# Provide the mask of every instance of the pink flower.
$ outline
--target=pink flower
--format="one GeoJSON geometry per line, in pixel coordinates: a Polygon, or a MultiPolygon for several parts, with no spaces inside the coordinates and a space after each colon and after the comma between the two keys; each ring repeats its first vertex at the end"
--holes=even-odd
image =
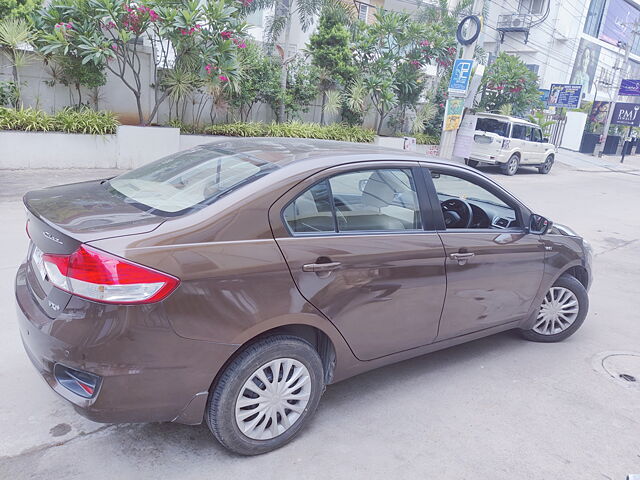
{"type": "Polygon", "coordinates": [[[224,39],[230,39],[232,35],[232,32],[228,31],[224,31],[220,33],[220,36],[224,39]]]}
{"type": "Polygon", "coordinates": [[[251,4],[254,1],[252,0],[240,0],[243,5],[243,6],[247,6],[251,4]]]}
{"type": "Polygon", "coordinates": [[[188,31],[184,29],[181,29],[180,31],[183,36],[186,35],[188,35],[188,31]]]}
{"type": "Polygon", "coordinates": [[[444,106],[443,102],[442,104],[441,102],[439,105],[440,108],[443,108],[444,106]]]}
{"type": "Polygon", "coordinates": [[[221,82],[228,82],[229,78],[224,75],[219,75],[219,77],[218,77],[221,82]]]}
{"type": "Polygon", "coordinates": [[[160,19],[159,15],[152,9],[149,9],[148,12],[150,19],[153,23],[154,22],[160,19]]]}
{"type": "Polygon", "coordinates": [[[423,40],[420,44],[421,46],[426,47],[430,46],[430,42],[427,40],[423,40]]]}
{"type": "Polygon", "coordinates": [[[207,64],[205,67],[205,72],[206,70],[207,74],[210,74],[212,69],[212,68],[210,64],[207,64]]]}
{"type": "Polygon", "coordinates": [[[111,45],[111,49],[115,51],[117,51],[118,47],[118,45],[114,43],[111,45]]]}
{"type": "Polygon", "coordinates": [[[246,49],[246,44],[247,43],[243,42],[239,44],[237,44],[238,48],[244,49],[245,47],[246,49]]]}

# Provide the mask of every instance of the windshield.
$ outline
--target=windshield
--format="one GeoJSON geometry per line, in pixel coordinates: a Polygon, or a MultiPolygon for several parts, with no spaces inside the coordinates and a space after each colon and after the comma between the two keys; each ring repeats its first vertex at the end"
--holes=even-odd
{"type": "Polygon", "coordinates": [[[114,178],[105,184],[113,192],[123,196],[140,208],[158,214],[178,214],[185,210],[211,203],[221,196],[266,174],[276,168],[275,164],[269,163],[244,154],[232,153],[209,147],[201,147],[187,151],[174,154],[114,178]]]}
{"type": "Polygon", "coordinates": [[[493,133],[497,134],[501,136],[508,136],[508,123],[491,118],[478,118],[476,125],[476,130],[493,133]]]}

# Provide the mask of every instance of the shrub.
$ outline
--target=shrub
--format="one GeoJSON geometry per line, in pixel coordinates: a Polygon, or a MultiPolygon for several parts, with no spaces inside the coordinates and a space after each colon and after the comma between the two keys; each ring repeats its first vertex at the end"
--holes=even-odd
{"type": "Polygon", "coordinates": [[[440,141],[440,135],[435,135],[424,133],[419,133],[414,135],[416,139],[416,144],[431,145],[439,145],[440,141]]]}
{"type": "Polygon", "coordinates": [[[248,137],[280,137],[309,138],[357,142],[372,143],[376,134],[373,130],[360,127],[341,124],[335,124],[324,126],[313,123],[288,122],[279,124],[275,123],[270,124],[258,123],[239,123],[212,125],[205,129],[206,134],[248,137]]]}
{"type": "Polygon", "coordinates": [[[114,134],[119,123],[115,115],[111,112],[86,109],[77,110],[65,109],[51,115],[43,111],[30,108],[24,109],[0,108],[0,130],[40,131],[44,132],[51,131],[100,135],[114,134]]]}

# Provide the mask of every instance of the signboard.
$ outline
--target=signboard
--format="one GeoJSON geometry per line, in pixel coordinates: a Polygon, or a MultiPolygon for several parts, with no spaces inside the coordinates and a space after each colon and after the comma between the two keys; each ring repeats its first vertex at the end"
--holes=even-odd
{"type": "Polygon", "coordinates": [[[456,59],[452,71],[448,92],[454,96],[466,96],[468,89],[472,71],[473,64],[473,60],[460,59],[456,59]]]}
{"type": "Polygon", "coordinates": [[[640,126],[640,104],[626,103],[616,103],[613,112],[611,123],[617,125],[623,125],[636,127],[640,126]]]}
{"type": "Polygon", "coordinates": [[[447,100],[445,112],[445,121],[444,130],[447,131],[456,130],[459,128],[464,108],[464,98],[451,98],[447,100]]]}
{"type": "Polygon", "coordinates": [[[623,0],[609,0],[600,29],[599,39],[616,46],[619,42],[633,44],[633,32],[634,26],[640,19],[640,11],[635,7],[623,0]]]}
{"type": "Polygon", "coordinates": [[[564,107],[572,109],[579,108],[581,97],[582,85],[578,84],[552,84],[550,88],[550,92],[547,104],[549,106],[564,107]]]}
{"type": "Polygon", "coordinates": [[[592,105],[591,111],[588,117],[588,123],[593,124],[597,123],[604,124],[608,116],[609,111],[611,102],[601,101],[594,101],[592,105]]]}
{"type": "Polygon", "coordinates": [[[619,95],[636,96],[640,96],[640,80],[626,79],[622,79],[619,91],[619,95]]]}
{"type": "Polygon", "coordinates": [[[548,101],[550,93],[550,90],[548,89],[539,89],[540,96],[540,100],[545,103],[548,101]]]}
{"type": "Polygon", "coordinates": [[[590,94],[592,90],[601,51],[601,46],[581,38],[570,78],[571,84],[579,84],[583,86],[582,91],[586,94],[590,94]]]}

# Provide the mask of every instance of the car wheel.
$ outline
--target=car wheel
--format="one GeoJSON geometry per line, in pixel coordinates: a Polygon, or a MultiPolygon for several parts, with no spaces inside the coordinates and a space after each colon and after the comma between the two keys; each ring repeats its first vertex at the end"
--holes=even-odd
{"type": "Polygon", "coordinates": [[[475,160],[467,159],[466,164],[471,167],[474,168],[475,168],[478,166],[479,162],[475,160]]]}
{"type": "Polygon", "coordinates": [[[550,171],[552,167],[554,162],[554,158],[553,155],[549,155],[546,159],[543,165],[539,167],[538,168],[539,173],[544,174],[548,174],[550,171]]]}
{"type": "Polygon", "coordinates": [[[501,166],[502,172],[506,175],[510,176],[515,175],[519,167],[519,158],[517,154],[513,154],[506,163],[501,166]]]}
{"type": "Polygon", "coordinates": [[[540,342],[556,342],[564,340],[580,328],[588,312],[589,304],[588,296],[585,288],[576,278],[569,275],[562,275],[546,293],[537,314],[534,325],[531,329],[522,331],[522,335],[528,340],[540,342]]]}
{"type": "Polygon", "coordinates": [[[316,409],[324,388],[322,361],[316,351],[307,341],[293,336],[279,335],[263,339],[247,347],[229,364],[219,378],[209,397],[205,415],[209,428],[220,443],[233,452],[244,455],[262,454],[278,448],[290,441],[305,425],[316,409]]]}

